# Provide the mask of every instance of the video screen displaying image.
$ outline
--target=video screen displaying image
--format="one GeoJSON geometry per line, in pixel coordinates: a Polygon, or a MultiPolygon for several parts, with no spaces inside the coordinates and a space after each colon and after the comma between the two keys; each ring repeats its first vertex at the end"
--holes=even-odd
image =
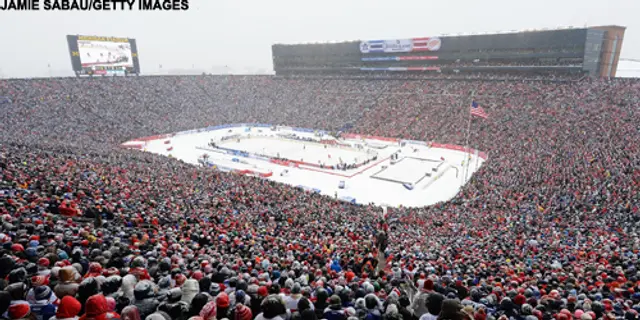
{"type": "Polygon", "coordinates": [[[87,41],[84,40],[78,40],[78,46],[82,68],[91,67],[118,67],[133,68],[133,61],[131,47],[130,43],[126,42],[87,41]]]}
{"type": "Polygon", "coordinates": [[[135,39],[116,37],[69,35],[67,39],[73,69],[77,75],[115,75],[138,74],[140,70],[136,43],[135,39]]]}

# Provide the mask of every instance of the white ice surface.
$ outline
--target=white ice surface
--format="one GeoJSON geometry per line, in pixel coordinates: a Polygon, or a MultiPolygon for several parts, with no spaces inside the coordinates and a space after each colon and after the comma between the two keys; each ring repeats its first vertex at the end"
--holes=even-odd
{"type": "Polygon", "coordinates": [[[310,163],[328,165],[335,165],[341,162],[352,163],[363,161],[370,156],[364,151],[351,150],[328,146],[317,143],[289,140],[284,140],[276,138],[264,137],[255,137],[251,138],[244,138],[239,141],[233,139],[218,143],[218,146],[239,150],[275,157],[280,156],[291,160],[302,161],[310,163]]]}
{"type": "Polygon", "coordinates": [[[404,183],[415,183],[422,177],[429,173],[432,175],[436,173],[431,170],[438,165],[438,162],[424,161],[424,160],[412,158],[411,155],[402,155],[399,157],[408,156],[399,162],[389,166],[375,175],[376,177],[396,180],[401,181],[404,183]]]}
{"type": "MultiPolygon", "coordinates": [[[[296,186],[300,185],[320,189],[322,194],[331,196],[355,198],[357,203],[371,203],[395,206],[416,207],[426,206],[448,200],[455,196],[461,187],[482,164],[484,160],[472,155],[468,165],[469,173],[465,174],[466,165],[464,161],[469,155],[459,151],[414,145],[402,147],[397,143],[386,143],[388,147],[381,149],[373,149],[378,155],[377,160],[359,168],[344,171],[303,167],[297,168],[285,167],[262,160],[238,157],[217,152],[207,152],[196,147],[206,147],[212,139],[220,141],[220,137],[237,134],[253,136],[249,139],[241,139],[240,143],[233,141],[225,141],[224,146],[247,151],[262,153],[262,149],[272,154],[279,151],[282,157],[293,159],[303,158],[308,162],[322,159],[336,161],[341,156],[346,163],[356,156],[366,156],[366,150],[331,148],[326,149],[321,145],[296,141],[276,140],[273,132],[267,128],[252,128],[250,132],[245,132],[246,128],[233,128],[175,136],[167,139],[148,141],[144,150],[163,155],[171,155],[186,162],[197,165],[199,157],[207,153],[212,161],[221,165],[242,169],[252,168],[260,172],[272,171],[274,175],[268,179],[296,186]],[[426,178],[416,185],[413,190],[408,190],[401,184],[369,178],[375,173],[381,170],[383,165],[391,169],[384,176],[400,180],[407,179],[416,180],[437,163],[406,159],[391,166],[389,156],[401,149],[400,159],[406,156],[440,161],[441,157],[445,159],[441,170],[450,167],[441,177],[435,179],[441,171],[426,178]],[[345,181],[346,188],[338,189],[339,181],[345,181]],[[286,176],[280,176],[284,170],[290,171],[286,176]],[[331,151],[332,158],[328,159],[326,151],[331,151]],[[241,162],[233,162],[231,158],[239,158],[241,162]],[[165,144],[164,140],[170,140],[170,144],[165,144]],[[270,137],[255,138],[261,135],[270,137]],[[304,151],[301,144],[307,145],[304,151]],[[170,147],[174,148],[170,151],[166,151],[170,147]]],[[[362,144],[362,140],[342,140],[344,144],[362,144]]]]}

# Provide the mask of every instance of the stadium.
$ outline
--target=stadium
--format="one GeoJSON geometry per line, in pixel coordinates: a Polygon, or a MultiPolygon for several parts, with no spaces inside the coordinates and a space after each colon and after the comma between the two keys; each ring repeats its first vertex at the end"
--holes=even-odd
{"type": "Polygon", "coordinates": [[[640,219],[640,80],[615,78],[625,27],[605,26],[478,35],[353,41],[318,44],[274,44],[271,49],[275,75],[213,75],[145,76],[141,71],[136,39],[95,36],[67,36],[74,77],[0,80],[0,244],[0,319],[27,319],[436,320],[637,320],[640,309],[640,270],[638,226],[640,219]]]}

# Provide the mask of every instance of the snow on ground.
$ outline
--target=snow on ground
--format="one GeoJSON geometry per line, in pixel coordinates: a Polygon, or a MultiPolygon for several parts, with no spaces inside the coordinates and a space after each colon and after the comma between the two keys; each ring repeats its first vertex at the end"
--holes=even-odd
{"type": "Polygon", "coordinates": [[[317,142],[299,141],[284,138],[276,134],[296,134],[300,138],[329,140],[335,139],[327,135],[320,137],[312,133],[302,133],[280,128],[276,131],[266,128],[238,127],[186,134],[178,134],[169,138],[147,141],[143,147],[145,151],[174,157],[197,166],[199,157],[206,153],[210,162],[220,167],[227,167],[240,170],[251,170],[258,173],[272,172],[271,180],[296,186],[317,189],[323,194],[349,201],[355,199],[356,203],[412,207],[426,206],[450,199],[457,194],[461,186],[484,163],[482,158],[451,149],[431,148],[425,145],[410,145],[402,146],[397,142],[390,142],[355,139],[342,139],[337,141],[345,146],[326,146],[317,142]],[[315,164],[319,161],[324,163],[324,168],[302,165],[297,168],[284,166],[261,159],[256,159],[227,154],[222,150],[213,148],[208,145],[213,140],[220,147],[273,156],[279,153],[281,158],[306,161],[315,164]],[[357,168],[346,170],[332,170],[325,167],[337,164],[340,159],[346,163],[353,163],[356,158],[360,163],[369,158],[369,162],[357,168]],[[391,165],[390,156],[399,151],[399,162],[391,165]],[[410,191],[402,185],[406,182],[416,183],[410,191]],[[341,181],[345,181],[345,189],[338,188],[341,181]],[[221,140],[232,135],[233,139],[221,140]],[[373,175],[387,179],[372,178],[373,175]],[[467,164],[469,173],[465,175],[467,164]]]}

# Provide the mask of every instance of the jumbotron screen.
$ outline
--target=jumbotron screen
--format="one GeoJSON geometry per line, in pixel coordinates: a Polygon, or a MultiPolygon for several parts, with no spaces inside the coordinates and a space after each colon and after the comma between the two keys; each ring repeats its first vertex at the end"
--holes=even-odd
{"type": "Polygon", "coordinates": [[[77,75],[115,75],[128,73],[129,74],[139,74],[139,63],[136,43],[134,39],[111,37],[89,36],[77,36],[69,35],[67,38],[70,51],[72,64],[74,71],[77,75]]]}

